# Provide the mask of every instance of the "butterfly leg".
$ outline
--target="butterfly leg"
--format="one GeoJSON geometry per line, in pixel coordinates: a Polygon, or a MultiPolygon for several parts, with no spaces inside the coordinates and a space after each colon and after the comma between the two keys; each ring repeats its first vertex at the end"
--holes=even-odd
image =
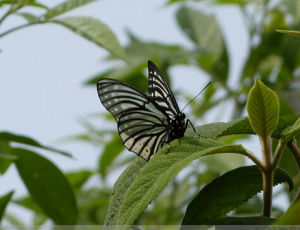
{"type": "Polygon", "coordinates": [[[205,136],[201,136],[196,130],[194,126],[190,120],[188,118],[187,121],[187,126],[189,122],[191,126],[192,127],[194,132],[200,137],[204,138],[208,138],[205,136]]]}

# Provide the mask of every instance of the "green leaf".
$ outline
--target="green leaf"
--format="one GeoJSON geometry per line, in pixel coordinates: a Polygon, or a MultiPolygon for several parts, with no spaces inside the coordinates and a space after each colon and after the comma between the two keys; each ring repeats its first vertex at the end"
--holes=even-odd
{"type": "Polygon", "coordinates": [[[69,182],[72,187],[72,188],[76,189],[80,189],[88,180],[93,174],[94,176],[94,172],[89,170],[81,170],[77,171],[71,172],[66,173],[66,176],[69,182]]]}
{"type": "Polygon", "coordinates": [[[22,17],[29,23],[31,23],[37,21],[39,18],[37,16],[27,12],[17,12],[16,14],[22,17]]]}
{"type": "Polygon", "coordinates": [[[279,220],[274,223],[276,225],[300,225],[300,220],[299,216],[300,210],[300,201],[297,201],[295,204],[290,207],[287,211],[279,220]]]}
{"type": "Polygon", "coordinates": [[[295,35],[300,36],[300,31],[286,30],[281,30],[277,29],[276,32],[287,34],[291,35],[295,35]]]}
{"type": "Polygon", "coordinates": [[[124,147],[120,138],[119,134],[115,134],[111,141],[105,145],[105,147],[101,155],[99,165],[99,170],[102,177],[104,178],[106,177],[108,168],[111,166],[114,161],[124,149],[124,147]]]}
{"type": "Polygon", "coordinates": [[[94,86],[100,79],[107,78],[111,78],[119,80],[125,82],[130,85],[132,85],[139,89],[143,91],[147,91],[148,90],[147,85],[147,80],[145,76],[144,71],[146,67],[146,62],[144,62],[144,63],[132,65],[127,65],[116,68],[111,69],[97,74],[92,77],[92,78],[85,82],[85,84],[93,85],[94,86]]]}
{"type": "Polygon", "coordinates": [[[285,143],[292,139],[294,137],[298,134],[300,133],[300,118],[298,118],[295,123],[291,126],[286,128],[282,133],[282,141],[285,143]]]}
{"type": "Polygon", "coordinates": [[[58,149],[47,146],[41,144],[37,141],[29,137],[21,135],[19,135],[7,132],[0,132],[0,140],[3,141],[13,142],[27,145],[44,149],[50,151],[62,154],[63,155],[70,157],[72,157],[71,154],[68,153],[64,151],[58,150],[58,149]]]}
{"type": "Polygon", "coordinates": [[[205,14],[203,12],[199,11],[189,8],[184,7],[177,10],[177,20],[181,28],[190,39],[195,43],[198,48],[198,55],[196,59],[200,67],[210,74],[212,77],[224,82],[227,78],[228,75],[229,65],[228,53],[224,41],[221,29],[216,20],[214,16],[205,14]]]}
{"type": "MultiPolygon", "coordinates": [[[[239,118],[226,123],[222,122],[218,122],[210,124],[203,125],[196,128],[198,133],[203,136],[213,138],[230,135],[239,134],[254,134],[254,132],[250,124],[248,117],[242,117],[244,118],[239,118]]],[[[192,129],[188,129],[187,134],[188,135],[194,134],[193,133],[192,129]]]]}
{"type": "Polygon", "coordinates": [[[183,7],[177,13],[177,19],[180,27],[193,42],[205,53],[209,54],[220,55],[223,49],[223,41],[222,34],[220,30],[219,26],[216,20],[213,16],[207,15],[201,12],[196,10],[183,7]]]}
{"type": "Polygon", "coordinates": [[[68,0],[59,4],[53,8],[47,11],[43,16],[46,20],[56,17],[72,10],[80,7],[91,3],[97,1],[95,0],[68,0]]]}
{"type": "Polygon", "coordinates": [[[29,196],[24,196],[26,197],[23,197],[16,199],[13,200],[14,203],[19,205],[32,211],[37,214],[41,214],[44,215],[44,213],[43,211],[33,199],[29,196]]]}
{"type": "Polygon", "coordinates": [[[263,84],[260,80],[256,79],[254,86],[251,88],[247,102],[247,109],[249,117],[250,122],[254,130],[259,136],[264,137],[270,136],[277,126],[279,117],[279,101],[277,95],[270,89],[263,84]]]}
{"type": "Polygon", "coordinates": [[[89,17],[67,17],[60,19],[52,20],[52,22],[62,25],[67,28],[79,35],[114,54],[123,59],[126,60],[126,56],[122,48],[113,32],[109,28],[109,27],[104,24],[97,19],[89,17]]]}
{"type": "Polygon", "coordinates": [[[109,226],[116,225],[118,215],[119,215],[121,205],[125,194],[139,172],[146,164],[146,161],[141,158],[136,158],[127,168],[121,175],[118,179],[114,186],[113,192],[113,196],[108,209],[104,225],[107,227],[109,226]]]}
{"type": "Polygon", "coordinates": [[[172,142],[170,148],[170,152],[166,154],[167,147],[165,147],[154,156],[139,173],[127,191],[124,197],[117,220],[117,225],[131,225],[148,205],[162,190],[168,183],[173,178],[184,168],[190,164],[194,160],[206,155],[221,153],[236,153],[245,154],[245,149],[241,146],[237,146],[231,145],[225,146],[220,143],[207,138],[206,139],[198,138],[182,138],[172,142]]]}
{"type": "Polygon", "coordinates": [[[50,161],[34,152],[20,148],[12,149],[12,154],[16,155],[18,158],[15,162],[18,171],[23,181],[32,197],[40,207],[55,223],[72,225],[76,223],[78,216],[77,206],[75,197],[71,187],[63,173],[50,161]]]}
{"type": "MultiPolygon", "coordinates": [[[[255,166],[245,166],[230,171],[217,178],[203,188],[192,201],[188,206],[181,225],[214,224],[215,220],[223,217],[230,211],[236,208],[244,202],[245,202],[263,189],[262,182],[262,175],[260,170],[255,166]]],[[[281,169],[277,168],[275,172],[274,181],[274,185],[284,182],[288,182],[291,190],[293,186],[292,178],[286,172],[281,169]]]]}
{"type": "Polygon", "coordinates": [[[11,199],[12,195],[13,195],[14,191],[11,191],[9,192],[3,196],[1,197],[0,198],[0,223],[2,219],[5,212],[5,210],[7,206],[7,205],[11,199]]]}

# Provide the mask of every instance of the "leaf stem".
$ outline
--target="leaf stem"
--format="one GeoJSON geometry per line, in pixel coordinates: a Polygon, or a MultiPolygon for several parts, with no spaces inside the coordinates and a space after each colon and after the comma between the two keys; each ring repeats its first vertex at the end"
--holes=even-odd
{"type": "Polygon", "coordinates": [[[299,170],[300,170],[300,150],[298,146],[297,145],[295,140],[292,140],[292,141],[287,144],[289,145],[287,145],[290,150],[292,153],[295,159],[299,170]]]}
{"type": "Polygon", "coordinates": [[[0,34],[0,38],[15,31],[31,26],[36,24],[40,24],[44,22],[40,21],[35,21],[37,22],[33,22],[18,26],[14,28],[8,30],[0,34]]]}
{"type": "Polygon", "coordinates": [[[274,159],[272,164],[272,168],[274,169],[276,168],[278,164],[283,151],[283,149],[285,145],[281,139],[280,138],[276,147],[276,149],[274,155],[274,159]]]}
{"type": "Polygon", "coordinates": [[[242,154],[246,156],[256,164],[258,168],[262,171],[264,171],[264,166],[262,162],[253,154],[255,153],[250,152],[252,151],[246,150],[246,152],[242,154]]]}

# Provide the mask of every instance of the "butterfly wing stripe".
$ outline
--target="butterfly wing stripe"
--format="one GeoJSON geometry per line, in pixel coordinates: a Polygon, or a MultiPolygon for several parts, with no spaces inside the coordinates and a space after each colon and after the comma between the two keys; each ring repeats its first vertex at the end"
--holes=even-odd
{"type": "Polygon", "coordinates": [[[180,111],[174,96],[169,87],[162,74],[159,70],[155,65],[155,64],[150,61],[148,63],[149,78],[148,80],[149,86],[148,90],[150,96],[165,110],[168,115],[169,118],[173,119],[177,116],[180,111]]]}

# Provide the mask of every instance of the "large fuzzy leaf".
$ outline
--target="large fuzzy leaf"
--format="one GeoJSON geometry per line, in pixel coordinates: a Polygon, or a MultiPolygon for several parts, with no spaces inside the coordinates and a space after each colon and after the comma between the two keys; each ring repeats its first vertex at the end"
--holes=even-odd
{"type": "Polygon", "coordinates": [[[167,146],[155,154],[155,155],[140,171],[124,196],[121,206],[119,208],[116,224],[119,225],[132,225],[136,219],[144,209],[146,209],[148,205],[162,190],[168,183],[173,178],[184,168],[190,164],[194,160],[200,157],[213,154],[222,153],[237,153],[244,154],[246,150],[241,146],[232,145],[226,146],[210,139],[188,138],[183,138],[172,142],[169,153],[166,153],[167,146]]]}

